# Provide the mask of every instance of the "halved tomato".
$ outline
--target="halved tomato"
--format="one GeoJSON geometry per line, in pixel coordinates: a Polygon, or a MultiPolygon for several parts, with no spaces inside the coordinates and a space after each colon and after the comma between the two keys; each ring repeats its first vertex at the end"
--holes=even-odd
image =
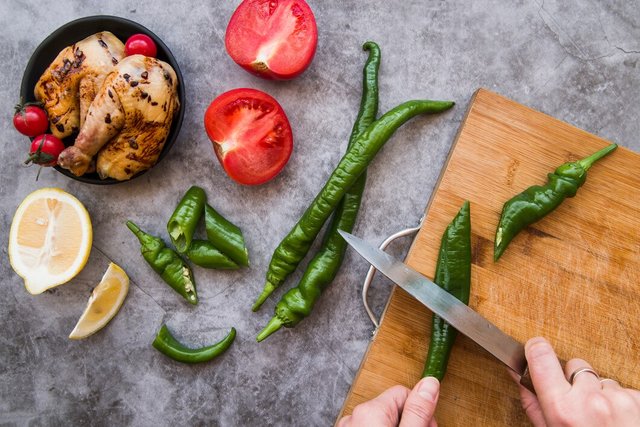
{"type": "Polygon", "coordinates": [[[226,31],[225,42],[227,52],[236,63],[253,74],[270,79],[290,79],[302,73],[310,64],[316,51],[317,41],[317,26],[312,10],[304,0],[245,0],[238,7],[231,18],[226,31]]]}
{"type": "Polygon", "coordinates": [[[216,155],[227,174],[236,182],[247,185],[257,185],[268,181],[277,175],[289,160],[293,147],[293,139],[290,124],[283,109],[273,97],[259,90],[247,88],[240,88],[226,92],[214,99],[205,113],[204,122],[206,131],[213,144],[216,155]]]}

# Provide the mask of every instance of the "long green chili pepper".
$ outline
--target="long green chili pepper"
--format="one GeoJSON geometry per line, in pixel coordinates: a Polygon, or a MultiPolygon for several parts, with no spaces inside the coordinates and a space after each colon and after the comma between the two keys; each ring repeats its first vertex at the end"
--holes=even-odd
{"type": "Polygon", "coordinates": [[[494,261],[498,260],[505,250],[510,242],[521,230],[546,216],[560,205],[565,198],[575,196],[579,187],[583,185],[586,180],[586,174],[589,168],[597,161],[617,148],[617,144],[612,144],[585,158],[574,162],[569,162],[560,166],[552,173],[548,174],[548,183],[543,186],[531,186],[505,203],[502,210],[501,217],[496,232],[494,244],[494,261]]]}
{"type": "Polygon", "coordinates": [[[206,195],[203,189],[193,185],[185,194],[174,211],[167,224],[167,229],[172,242],[178,252],[182,254],[187,251],[191,243],[197,225],[203,213],[206,202],[206,195]]]}
{"type": "Polygon", "coordinates": [[[211,243],[205,240],[193,240],[186,254],[189,259],[195,264],[202,267],[212,269],[238,269],[241,267],[220,251],[211,243]]]}
{"type": "Polygon", "coordinates": [[[272,257],[266,277],[266,283],[261,294],[253,305],[253,311],[257,310],[270,294],[282,284],[287,276],[292,272],[307,253],[316,236],[345,193],[356,181],[385,143],[400,126],[413,117],[420,114],[442,112],[452,107],[455,103],[448,101],[414,100],[403,103],[394,108],[372,123],[354,142],[344,155],[324,186],[296,224],[276,249],[272,257]]]}
{"type": "Polygon", "coordinates": [[[232,327],[228,335],[220,341],[212,345],[195,349],[188,348],[175,339],[171,334],[166,325],[163,325],[152,343],[153,347],[167,356],[177,361],[190,364],[197,363],[206,362],[211,360],[225,352],[232,344],[236,336],[236,330],[232,327]]]}
{"type": "MultiPolygon", "coordinates": [[[[434,282],[463,302],[468,305],[470,292],[471,272],[471,230],[469,201],[465,201],[461,209],[446,229],[442,237],[434,278],[434,282]]],[[[458,332],[440,317],[434,314],[432,320],[431,340],[422,377],[433,376],[441,381],[445,374],[451,350],[458,332]]]]}
{"type": "Polygon", "coordinates": [[[241,229],[223,217],[212,207],[207,203],[204,208],[205,216],[205,224],[208,241],[239,266],[248,267],[249,263],[248,252],[241,229]]]}
{"type": "MultiPolygon", "coordinates": [[[[347,245],[345,241],[338,233],[338,229],[351,232],[355,223],[366,181],[366,170],[345,194],[337,207],[331,222],[326,232],[323,245],[308,266],[298,286],[290,290],[282,296],[275,309],[275,315],[257,337],[258,342],[263,340],[283,326],[288,327],[294,327],[304,318],[308,316],[323,290],[331,283],[337,274],[343,260],[347,245]]],[[[350,147],[354,142],[375,119],[378,108],[378,71],[380,63],[380,49],[376,43],[370,41],[363,44],[363,49],[369,52],[368,58],[363,69],[363,88],[360,109],[352,130],[349,142],[350,147]]]]}
{"type": "Polygon", "coordinates": [[[162,278],[169,285],[189,302],[194,305],[198,303],[195,280],[189,267],[176,252],[166,246],[163,240],[157,237],[147,234],[131,221],[127,221],[126,225],[136,236],[139,240],[141,244],[141,252],[144,258],[147,262],[162,278]]]}

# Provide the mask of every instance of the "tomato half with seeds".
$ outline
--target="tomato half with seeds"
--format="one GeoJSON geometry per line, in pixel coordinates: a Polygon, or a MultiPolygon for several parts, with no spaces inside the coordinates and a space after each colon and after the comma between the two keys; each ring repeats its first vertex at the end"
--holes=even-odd
{"type": "Polygon", "coordinates": [[[304,0],[244,0],[238,7],[231,18],[226,31],[225,42],[227,52],[236,63],[253,74],[270,79],[290,79],[302,73],[311,63],[317,47],[317,26],[312,10],[304,0]]]}
{"type": "Polygon", "coordinates": [[[206,131],[213,144],[214,150],[225,172],[238,183],[248,185],[256,185],[264,183],[272,179],[284,168],[290,157],[293,147],[293,140],[291,128],[285,112],[274,98],[258,89],[240,88],[226,92],[214,99],[205,113],[204,122],[206,131]]]}

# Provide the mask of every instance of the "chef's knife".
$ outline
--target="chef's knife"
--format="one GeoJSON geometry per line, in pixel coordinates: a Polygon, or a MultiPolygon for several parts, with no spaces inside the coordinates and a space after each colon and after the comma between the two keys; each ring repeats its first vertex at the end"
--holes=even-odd
{"type": "Polygon", "coordinates": [[[346,232],[339,230],[341,235],[358,253],[383,274],[459,331],[476,342],[521,377],[520,383],[535,393],[530,378],[524,353],[524,345],[502,331],[492,323],[424,276],[376,247],[346,232]]]}

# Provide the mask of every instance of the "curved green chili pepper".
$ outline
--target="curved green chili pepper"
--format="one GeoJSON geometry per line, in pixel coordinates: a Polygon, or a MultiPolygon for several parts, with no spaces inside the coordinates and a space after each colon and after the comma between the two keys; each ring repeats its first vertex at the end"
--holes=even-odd
{"type": "Polygon", "coordinates": [[[248,252],[241,229],[223,217],[212,207],[207,203],[204,208],[205,216],[205,224],[208,241],[239,266],[248,267],[249,264],[248,252]]]}
{"type": "Polygon", "coordinates": [[[162,278],[170,286],[190,303],[195,305],[198,301],[195,282],[190,268],[175,251],[167,247],[162,239],[148,234],[143,231],[135,224],[131,221],[127,221],[126,225],[136,236],[139,240],[141,244],[141,252],[144,258],[148,263],[162,278]]]}
{"type": "Polygon", "coordinates": [[[193,185],[185,194],[174,211],[167,224],[167,229],[172,242],[178,252],[182,254],[187,251],[191,243],[198,222],[202,215],[206,201],[206,195],[203,189],[193,185]]]}
{"type": "MultiPolygon", "coordinates": [[[[471,272],[471,230],[469,201],[465,201],[461,209],[446,229],[442,237],[434,278],[434,282],[463,302],[468,305],[470,292],[471,272]]],[[[450,354],[458,331],[434,313],[432,320],[431,338],[424,370],[423,377],[434,376],[441,381],[445,374],[450,354]]]]}
{"type": "Polygon", "coordinates": [[[548,183],[543,186],[533,185],[505,203],[502,210],[501,217],[496,232],[494,246],[494,261],[498,260],[510,242],[521,230],[539,220],[557,208],[565,198],[575,196],[579,187],[583,185],[586,180],[586,172],[594,163],[617,148],[617,144],[612,144],[585,158],[574,162],[566,163],[557,168],[553,173],[548,174],[548,183]]]}
{"type": "Polygon", "coordinates": [[[193,240],[186,254],[189,259],[195,264],[202,267],[212,269],[237,269],[241,267],[221,252],[208,241],[204,240],[193,240]]]}
{"type": "Polygon", "coordinates": [[[197,363],[206,362],[211,360],[225,352],[232,344],[236,336],[236,332],[235,328],[231,328],[231,330],[225,338],[213,345],[195,349],[188,348],[183,345],[172,336],[166,325],[163,325],[152,343],[153,347],[167,356],[177,361],[190,364],[197,363]]]}
{"type": "Polygon", "coordinates": [[[261,294],[253,305],[253,310],[256,311],[271,293],[279,287],[305,256],[318,233],[345,193],[356,181],[385,143],[400,126],[413,117],[420,114],[442,112],[452,107],[455,103],[448,101],[415,100],[404,103],[394,108],[372,123],[354,142],[344,155],[324,186],[296,224],[275,250],[266,275],[266,283],[261,294]]]}
{"type": "MultiPolygon", "coordinates": [[[[322,292],[333,280],[337,274],[343,260],[347,245],[344,239],[338,233],[338,229],[351,232],[355,223],[366,181],[366,170],[345,194],[337,207],[331,222],[325,234],[323,246],[309,264],[298,286],[290,290],[282,296],[275,309],[275,315],[257,337],[258,342],[263,340],[283,326],[288,327],[293,327],[310,314],[312,309],[322,292]]],[[[370,41],[363,44],[363,50],[370,52],[363,70],[363,88],[360,109],[350,136],[349,147],[357,138],[376,118],[378,107],[378,71],[380,63],[380,49],[376,43],[370,41]]]]}

